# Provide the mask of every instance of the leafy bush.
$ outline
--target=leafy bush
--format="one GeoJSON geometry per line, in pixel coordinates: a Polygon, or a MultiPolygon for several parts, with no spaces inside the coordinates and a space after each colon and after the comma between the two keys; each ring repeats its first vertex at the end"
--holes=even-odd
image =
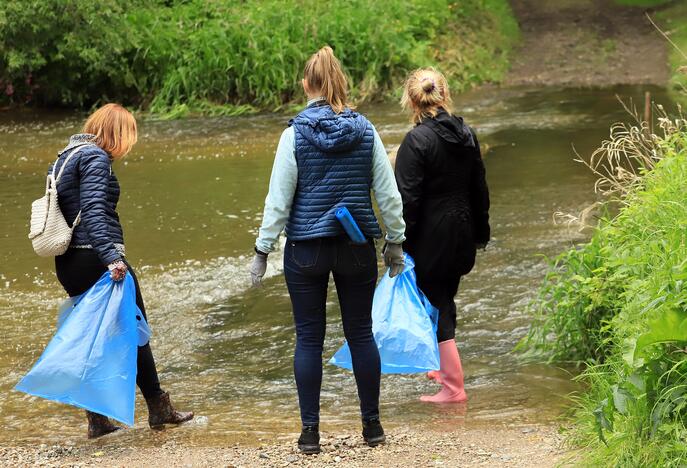
{"type": "Polygon", "coordinates": [[[130,40],[133,32],[123,13],[132,5],[128,0],[116,2],[81,0],[36,0],[0,2],[0,103],[20,103],[36,101],[40,104],[66,104],[80,106],[108,96],[108,90],[115,90],[118,98],[128,98],[133,82],[128,63],[132,52],[130,40]]]}
{"type": "Polygon", "coordinates": [[[443,66],[454,86],[460,89],[488,80],[498,80],[507,69],[507,55],[519,31],[506,0],[355,0],[343,2],[248,0],[242,2],[201,0],[145,2],[141,0],[110,2],[103,0],[31,0],[0,2],[0,104],[34,102],[43,105],[80,106],[113,99],[177,117],[193,110],[205,113],[238,113],[259,109],[276,109],[300,97],[299,81],[306,58],[325,43],[334,47],[351,78],[356,98],[362,100],[395,92],[409,69],[431,65],[443,66]]]}
{"type": "Polygon", "coordinates": [[[603,219],[588,243],[570,250],[559,257],[548,274],[535,307],[535,320],[529,335],[521,345],[524,349],[556,361],[572,361],[588,365],[580,379],[588,384],[578,403],[572,435],[573,441],[593,448],[585,456],[585,462],[593,466],[683,466],[687,461],[687,246],[687,194],[684,189],[687,179],[687,121],[680,119],[673,121],[663,118],[661,123],[666,131],[662,137],[645,137],[654,142],[652,157],[661,157],[654,169],[644,174],[641,186],[633,182],[633,188],[624,197],[618,216],[603,219]]]}

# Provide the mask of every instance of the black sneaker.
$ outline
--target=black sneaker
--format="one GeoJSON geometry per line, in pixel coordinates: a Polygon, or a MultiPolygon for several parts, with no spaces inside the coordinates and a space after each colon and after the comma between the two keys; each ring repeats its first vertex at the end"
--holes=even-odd
{"type": "Polygon", "coordinates": [[[303,426],[301,434],[298,440],[298,449],[305,454],[316,454],[320,453],[320,444],[319,425],[311,425],[309,426],[303,426]]]}
{"type": "Polygon", "coordinates": [[[363,437],[368,446],[375,447],[381,444],[385,444],[386,439],[383,428],[378,418],[376,418],[367,421],[363,420],[363,437]]]}

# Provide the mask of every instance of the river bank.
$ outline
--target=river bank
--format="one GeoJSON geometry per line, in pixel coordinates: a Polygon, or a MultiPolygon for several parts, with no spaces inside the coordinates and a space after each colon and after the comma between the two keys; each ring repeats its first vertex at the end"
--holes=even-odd
{"type": "Polygon", "coordinates": [[[684,282],[687,277],[687,251],[685,232],[687,221],[687,197],[683,188],[687,182],[687,126],[683,117],[673,117],[660,113],[653,135],[648,124],[613,126],[610,137],[589,162],[599,178],[596,186],[605,196],[598,226],[592,226],[592,240],[572,247],[554,260],[532,308],[534,319],[530,333],[522,344],[532,358],[553,362],[575,363],[585,370],[578,379],[587,385],[576,397],[569,440],[575,446],[584,448],[583,463],[588,466],[644,466],[683,467],[687,459],[687,402],[685,391],[687,387],[687,317],[684,282]]]}
{"type": "Polygon", "coordinates": [[[512,5],[522,31],[523,41],[515,52],[512,69],[505,79],[505,85],[610,86],[620,84],[654,84],[662,86],[669,82],[670,74],[668,63],[669,46],[645,17],[643,8],[618,4],[611,0],[561,0],[544,4],[536,0],[512,0],[512,5]]]}
{"type": "MultiPolygon", "coordinates": [[[[387,445],[371,449],[363,444],[360,434],[348,432],[322,435],[323,453],[311,456],[299,454],[293,441],[276,444],[268,443],[253,447],[244,445],[228,447],[186,447],[173,442],[165,442],[156,447],[128,448],[110,444],[117,436],[109,436],[87,446],[46,445],[32,448],[0,447],[0,460],[15,466],[28,465],[48,467],[71,467],[110,466],[124,467],[145,466],[153,468],[183,467],[206,468],[221,466],[230,467],[283,467],[287,466],[310,467],[349,467],[353,468],[392,467],[408,468],[438,466],[495,466],[532,467],[553,466],[563,459],[564,453],[561,447],[561,436],[549,427],[529,426],[525,427],[494,427],[466,430],[460,427],[452,431],[420,431],[413,429],[396,429],[389,432],[387,445]]],[[[299,434],[291,434],[294,441],[299,434]]]]}
{"type": "Polygon", "coordinates": [[[411,69],[435,64],[444,69],[456,92],[484,83],[500,81],[509,66],[510,51],[518,38],[518,28],[507,0],[400,0],[341,2],[334,6],[315,1],[285,2],[274,0],[249,0],[245,2],[194,0],[182,2],[141,2],[133,0],[118,2],[79,0],[66,4],[58,0],[34,1],[0,4],[0,106],[21,106],[87,108],[96,103],[113,100],[162,117],[175,118],[193,115],[233,115],[280,110],[302,101],[300,80],[307,57],[326,44],[333,46],[349,77],[354,99],[358,104],[391,96],[398,97],[398,89],[411,69]]]}

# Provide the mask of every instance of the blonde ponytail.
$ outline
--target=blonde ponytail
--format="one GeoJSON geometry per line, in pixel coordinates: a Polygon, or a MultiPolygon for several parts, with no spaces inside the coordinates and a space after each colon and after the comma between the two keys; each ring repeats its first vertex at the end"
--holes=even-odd
{"type": "Polygon", "coordinates": [[[345,74],[339,61],[336,57],[331,47],[325,46],[312,55],[305,65],[304,72],[304,78],[311,90],[319,92],[337,114],[342,112],[346,107],[350,107],[347,96],[348,92],[348,82],[345,74]]]}
{"type": "Polygon", "coordinates": [[[443,74],[431,67],[429,68],[417,69],[410,74],[405,83],[401,103],[403,107],[412,111],[412,122],[418,124],[425,118],[431,118],[436,116],[439,108],[443,108],[450,113],[452,112],[452,102],[447,81],[443,74]]]}

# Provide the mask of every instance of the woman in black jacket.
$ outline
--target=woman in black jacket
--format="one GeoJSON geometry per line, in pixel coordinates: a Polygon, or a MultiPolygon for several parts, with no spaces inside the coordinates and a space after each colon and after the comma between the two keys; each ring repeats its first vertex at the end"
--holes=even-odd
{"type": "MultiPolygon", "coordinates": [[[[61,211],[69,222],[81,218],[74,230],[69,249],[66,253],[55,258],[57,278],[70,297],[81,295],[93,286],[108,269],[112,278],[117,281],[122,280],[127,273],[131,274],[136,290],[136,304],[145,317],[145,308],[136,275],[126,260],[122,229],[116,209],[120,193],[119,183],[112,169],[112,162],[125,156],[137,141],[137,128],[135,119],[127,110],[117,104],[107,104],[91,115],[84,126],[83,133],[71,136],[67,146],[61,151],[55,164],[58,172],[66,162],[58,187],[58,200],[61,211]]],[[[177,412],[171,404],[169,394],[161,389],[150,344],[138,348],[137,369],[137,384],[144,396],[149,410],[149,424],[153,429],[169,424],[176,424],[193,419],[193,412],[177,412]]],[[[104,416],[87,410],[89,438],[95,438],[120,429],[104,416]]]]}
{"type": "Polygon", "coordinates": [[[455,341],[456,309],[454,298],[457,293],[461,276],[470,272],[475,262],[476,248],[485,248],[490,236],[489,217],[489,197],[479,145],[475,133],[461,118],[452,115],[450,93],[445,77],[432,68],[415,70],[406,81],[402,104],[412,111],[412,120],[416,125],[405,137],[397,153],[395,172],[398,186],[402,196],[406,233],[404,248],[415,260],[418,285],[433,305],[440,310],[437,334],[440,352],[440,372],[430,372],[428,376],[442,384],[442,388],[435,396],[422,396],[421,401],[440,403],[453,403],[466,401],[462,367],[455,341]]]}

